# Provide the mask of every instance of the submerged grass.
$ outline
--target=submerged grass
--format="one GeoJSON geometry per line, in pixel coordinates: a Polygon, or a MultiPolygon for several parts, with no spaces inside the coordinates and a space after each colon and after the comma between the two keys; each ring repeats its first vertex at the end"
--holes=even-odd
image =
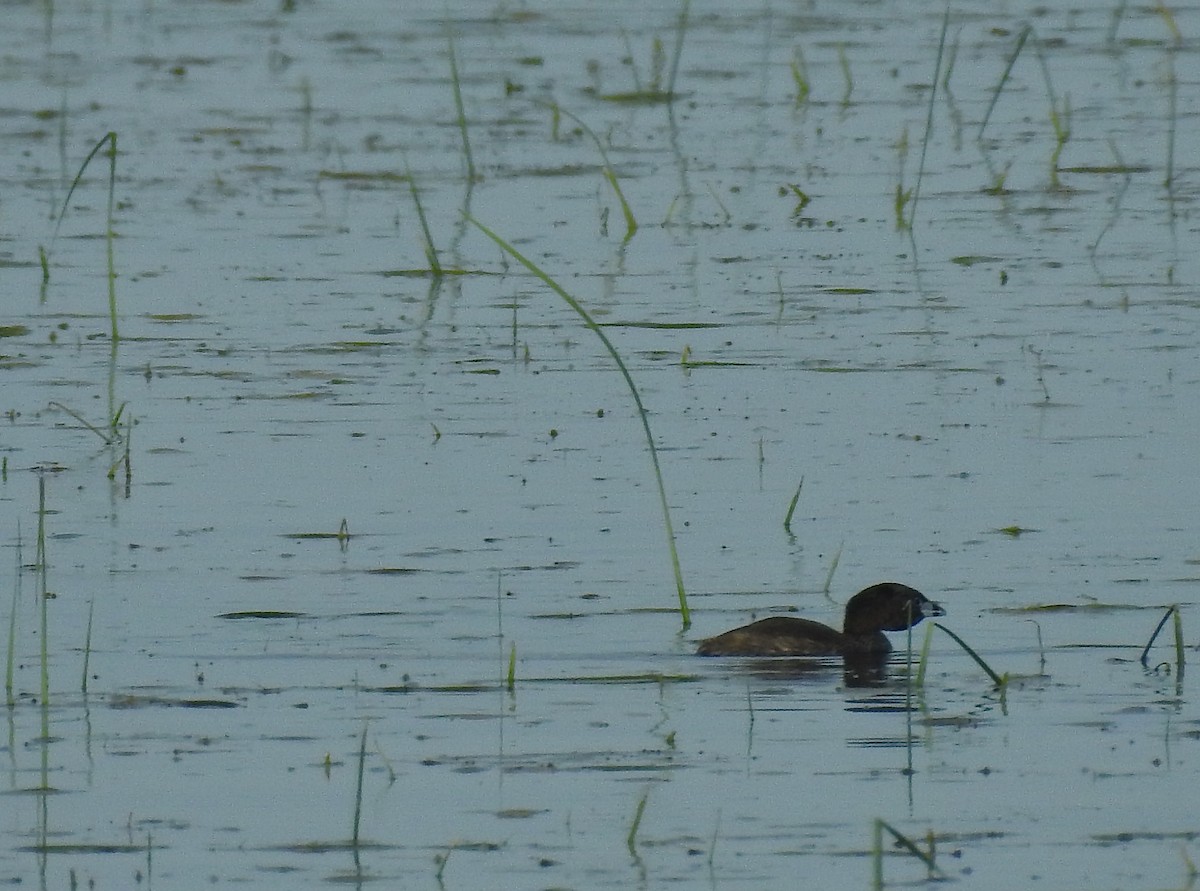
{"type": "Polygon", "coordinates": [[[616,364],[632,395],[647,442],[659,495],[672,566],[676,584],[679,607],[683,630],[690,628],[691,621],[670,512],[657,449],[649,423],[648,414],[637,387],[621,356],[602,328],[575,298],[545,272],[506,241],[468,213],[467,218],[505,252],[512,257],[566,302],[582,319],[587,327],[596,334],[616,364]]]}

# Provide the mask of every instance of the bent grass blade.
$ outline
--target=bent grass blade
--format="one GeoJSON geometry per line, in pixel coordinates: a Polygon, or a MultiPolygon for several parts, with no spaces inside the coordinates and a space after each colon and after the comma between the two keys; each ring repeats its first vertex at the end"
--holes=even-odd
{"type": "Polygon", "coordinates": [[[511,256],[560,297],[581,317],[585,324],[600,340],[616,364],[633,398],[648,446],[658,490],[673,571],[676,583],[680,614],[684,631],[691,626],[691,620],[678,555],[668,501],[665,490],[658,453],[648,419],[648,414],[636,385],[622,358],[602,328],[579,302],[551,277],[509,243],[468,213],[466,218],[484,233],[506,253],[511,256]]]}

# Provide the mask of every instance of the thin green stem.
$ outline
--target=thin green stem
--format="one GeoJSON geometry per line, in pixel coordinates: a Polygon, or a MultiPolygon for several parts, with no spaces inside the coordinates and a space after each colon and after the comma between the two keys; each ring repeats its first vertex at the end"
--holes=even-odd
{"type": "Polygon", "coordinates": [[[925,165],[928,146],[931,139],[933,124],[934,106],[944,53],[950,13],[948,4],[944,16],[935,65],[934,77],[931,83],[925,130],[916,180],[911,199],[911,212],[906,226],[911,232],[915,220],[925,165]]]}
{"type": "Polygon", "coordinates": [[[648,414],[636,385],[622,358],[602,328],[579,302],[552,278],[510,244],[468,213],[466,218],[477,227],[504,251],[522,265],[567,303],[599,339],[617,366],[633,398],[646,438],[657,484],[668,544],[677,590],[680,613],[684,630],[691,626],[690,614],[676,544],[674,530],[657,450],[648,419],[648,414]]]}
{"type": "Polygon", "coordinates": [[[461,135],[463,149],[467,167],[467,174],[468,182],[473,182],[477,179],[470,143],[466,115],[462,95],[460,78],[457,63],[455,45],[453,34],[449,34],[448,39],[450,68],[457,119],[461,135]]]}
{"type": "Polygon", "coordinates": [[[360,748],[358,762],[355,803],[352,829],[351,846],[356,852],[359,847],[360,841],[360,825],[362,806],[364,771],[366,747],[367,729],[365,720],[360,741],[360,748]]]}
{"type": "Polygon", "coordinates": [[[556,119],[560,115],[564,115],[573,120],[594,143],[601,157],[603,165],[603,175],[613,189],[621,208],[626,224],[626,233],[623,241],[628,242],[638,230],[638,224],[620,186],[617,176],[610,162],[603,144],[597,135],[581,118],[553,103],[542,103],[547,107],[551,109],[556,119]]]}
{"type": "Polygon", "coordinates": [[[998,675],[964,640],[952,631],[940,623],[934,623],[935,627],[939,628],[959,644],[985,672],[993,682],[997,688],[1003,689],[1006,685],[1007,677],[998,675]]]}

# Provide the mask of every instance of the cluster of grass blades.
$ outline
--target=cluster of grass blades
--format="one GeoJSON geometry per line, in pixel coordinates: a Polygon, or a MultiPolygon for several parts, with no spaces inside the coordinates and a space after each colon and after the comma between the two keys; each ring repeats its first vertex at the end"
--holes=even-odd
{"type": "Polygon", "coordinates": [[[1071,134],[1071,107],[1069,95],[1060,102],[1051,77],[1048,64],[1032,26],[1027,24],[1018,35],[1013,49],[1008,58],[1003,72],[993,92],[977,134],[977,141],[981,142],[992,113],[1019,57],[1031,37],[1043,79],[1049,104],[1049,120],[1055,139],[1049,162],[1050,185],[1052,189],[1060,189],[1059,172],[1059,160],[1071,134]]]}
{"type": "Polygon", "coordinates": [[[72,196],[90,163],[107,144],[109,162],[107,208],[105,234],[109,310],[112,342],[116,344],[119,339],[115,282],[116,278],[113,241],[115,236],[113,223],[117,145],[117,133],[110,130],[92,149],[81,165],[68,191],[57,216],[57,221],[49,248],[39,247],[39,257],[43,279],[43,292],[50,279],[50,268],[51,254],[72,196]]]}
{"type": "MultiPolygon", "coordinates": [[[[666,54],[661,40],[655,38],[652,44],[649,77],[643,82],[636,68],[631,68],[634,82],[632,90],[620,92],[601,92],[597,89],[597,97],[608,102],[630,105],[646,105],[669,104],[677,98],[675,87],[689,20],[690,0],[683,0],[676,22],[675,39],[669,69],[666,64],[666,54]]],[[[634,54],[625,35],[628,57],[632,60],[634,54]]]]}
{"type": "Polygon", "coordinates": [[[123,403],[118,407],[104,427],[93,424],[76,411],[57,401],[51,401],[48,406],[65,412],[102,440],[105,446],[109,448],[120,447],[121,451],[109,466],[105,476],[110,481],[114,480],[120,468],[124,469],[125,494],[128,498],[132,479],[131,444],[134,421],[132,415],[124,413],[128,403],[123,403]]]}
{"type": "Polygon", "coordinates": [[[506,253],[523,266],[562,299],[583,321],[587,328],[597,336],[617,366],[633,398],[646,439],[658,490],[672,567],[674,575],[683,630],[690,627],[691,621],[666,491],[657,450],[649,422],[648,412],[644,405],[639,391],[621,356],[600,325],[594,320],[581,303],[538,266],[518,251],[514,246],[473,217],[468,214],[466,218],[506,253]]]}

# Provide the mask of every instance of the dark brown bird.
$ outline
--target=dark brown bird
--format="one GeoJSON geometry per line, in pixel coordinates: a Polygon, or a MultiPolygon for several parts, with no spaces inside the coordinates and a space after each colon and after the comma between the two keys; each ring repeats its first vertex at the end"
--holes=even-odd
{"type": "Polygon", "coordinates": [[[945,615],[944,609],[917,590],[899,583],[887,582],[873,585],[854,595],[846,604],[843,632],[807,619],[782,616],[769,617],[702,641],[697,651],[700,656],[851,656],[869,654],[884,656],[892,650],[891,643],[882,632],[905,630],[926,618],[945,615]]]}

